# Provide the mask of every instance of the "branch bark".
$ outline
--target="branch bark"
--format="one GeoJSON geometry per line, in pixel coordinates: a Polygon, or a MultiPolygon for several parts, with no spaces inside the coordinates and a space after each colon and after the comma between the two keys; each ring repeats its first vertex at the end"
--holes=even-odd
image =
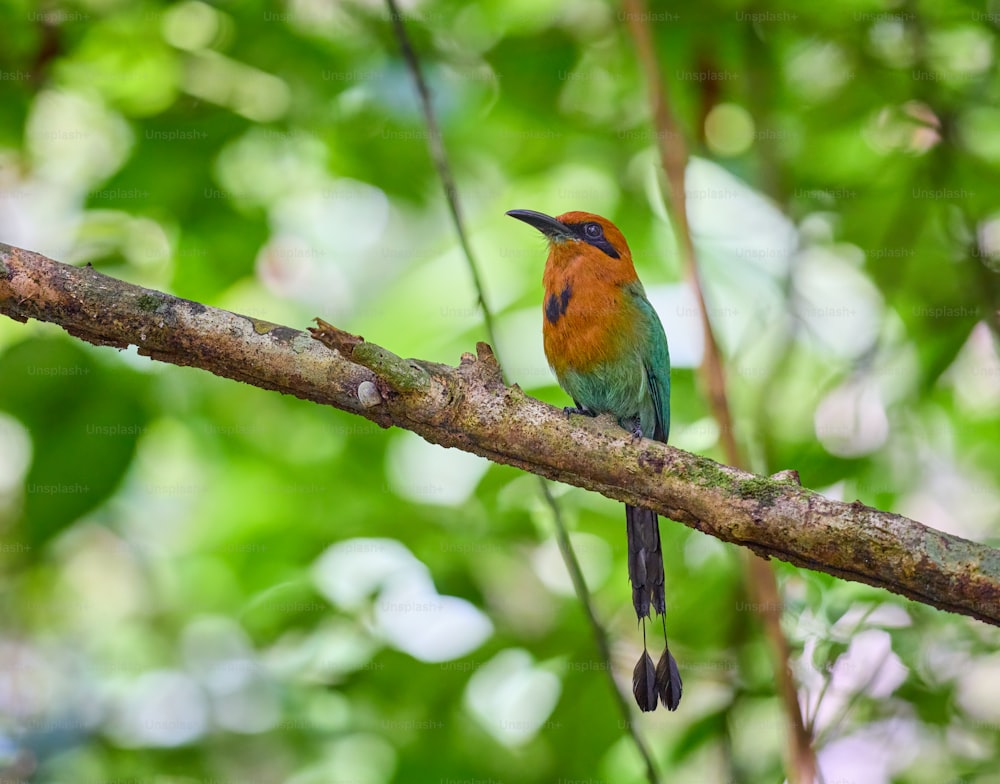
{"type": "Polygon", "coordinates": [[[476,355],[465,354],[457,367],[398,357],[386,349],[321,322],[314,335],[129,284],[87,268],[69,266],[25,250],[0,244],[0,312],[22,322],[32,318],[57,324],[74,336],[98,345],[137,346],[140,353],[171,364],[195,366],[215,374],[356,413],[383,427],[396,426],[414,431],[430,442],[460,449],[657,512],[717,538],[749,548],[758,554],[888,590],[926,604],[1000,626],[1000,550],[935,530],[900,515],[853,503],[838,502],[799,486],[792,471],[764,478],[646,439],[635,442],[610,419],[568,418],[558,409],[527,396],[517,385],[506,386],[489,345],[479,342],[476,355]]]}

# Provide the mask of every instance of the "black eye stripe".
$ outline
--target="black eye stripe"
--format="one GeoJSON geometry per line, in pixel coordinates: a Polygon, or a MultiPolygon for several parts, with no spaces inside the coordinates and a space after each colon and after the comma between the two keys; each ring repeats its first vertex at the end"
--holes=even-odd
{"type": "Polygon", "coordinates": [[[598,223],[590,221],[585,223],[566,224],[569,229],[581,240],[599,249],[612,258],[619,259],[620,255],[614,247],[607,239],[604,234],[602,226],[598,223]]]}

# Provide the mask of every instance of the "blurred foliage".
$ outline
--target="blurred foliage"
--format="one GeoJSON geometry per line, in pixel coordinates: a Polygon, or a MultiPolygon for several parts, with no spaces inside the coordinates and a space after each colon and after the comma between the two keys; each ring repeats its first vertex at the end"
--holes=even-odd
{"type": "MultiPolygon", "coordinates": [[[[66,337],[56,326],[0,320],[0,774],[6,782],[636,782],[644,778],[556,548],[536,479],[338,412],[66,337]]],[[[711,315],[724,351],[739,438],[759,473],[796,467],[807,487],[903,513],[950,532],[993,543],[1000,532],[1000,379],[996,316],[1000,295],[1000,81],[997,64],[999,5],[947,0],[891,4],[862,0],[821,4],[720,2],[651,7],[649,20],[674,107],[693,151],[687,197],[711,315]]],[[[6,1],[0,17],[0,240],[161,290],[303,329],[316,314],[404,354],[453,364],[486,335],[427,151],[427,137],[385,8],[377,2],[6,1]]],[[[674,444],[721,459],[717,432],[694,376],[702,347],[693,295],[681,276],[640,75],[622,9],[602,2],[425,0],[402,11],[429,80],[498,329],[498,349],[510,380],[557,406],[567,403],[545,365],[540,338],[541,240],[502,213],[510,208],[603,213],[622,227],[672,344],[674,444]]],[[[998,782],[1000,635],[988,626],[829,577],[779,564],[785,626],[826,782],[998,782]]],[[[669,781],[781,781],[784,725],[768,652],[735,548],[664,520],[673,648],[686,678],[681,710],[636,718],[669,781]]],[[[621,505],[575,489],[556,488],[601,615],[615,643],[614,676],[625,686],[639,642],[628,594],[621,505]]]]}

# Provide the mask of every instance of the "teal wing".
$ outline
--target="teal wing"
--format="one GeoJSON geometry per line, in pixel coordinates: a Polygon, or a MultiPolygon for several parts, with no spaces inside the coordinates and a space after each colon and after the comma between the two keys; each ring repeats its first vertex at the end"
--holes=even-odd
{"type": "Polygon", "coordinates": [[[670,428],[670,359],[667,339],[658,315],[643,293],[636,297],[644,322],[645,330],[643,345],[643,362],[648,387],[655,411],[655,425],[652,437],[656,440],[667,442],[670,428]]]}

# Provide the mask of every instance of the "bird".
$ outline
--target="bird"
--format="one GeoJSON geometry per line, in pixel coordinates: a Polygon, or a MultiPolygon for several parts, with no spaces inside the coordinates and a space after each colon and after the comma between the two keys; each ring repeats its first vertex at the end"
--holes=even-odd
{"type": "MultiPolygon", "coordinates": [[[[505,213],[539,230],[548,240],[548,255],[543,274],[543,342],[545,355],[561,387],[575,403],[563,409],[569,415],[612,414],[634,438],[646,437],[667,443],[670,426],[670,359],[666,333],[638,278],[625,236],[609,219],[587,212],[571,211],[554,217],[534,210],[514,209],[505,213]]],[[[666,641],[664,575],[658,515],[651,510],[626,504],[628,567],[634,609],[643,629],[643,652],[633,672],[633,694],[641,711],[654,711],[658,701],[672,711],[677,709],[683,692],[679,669],[666,641]],[[645,619],[650,618],[651,607],[663,619],[664,651],[655,668],[647,648],[645,619]]]]}

